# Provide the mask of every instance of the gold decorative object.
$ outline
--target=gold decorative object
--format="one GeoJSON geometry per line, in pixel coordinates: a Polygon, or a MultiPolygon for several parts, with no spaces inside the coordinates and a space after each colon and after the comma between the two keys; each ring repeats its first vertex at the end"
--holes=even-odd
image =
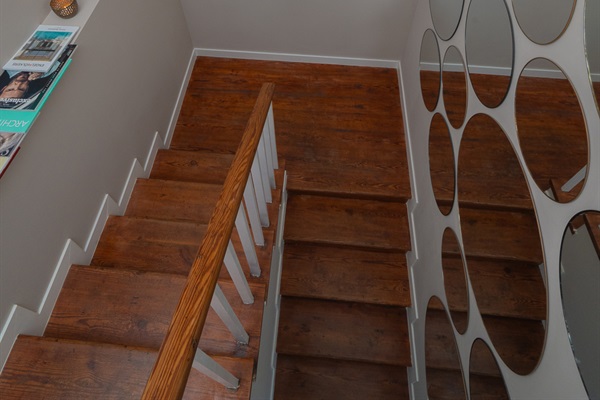
{"type": "Polygon", "coordinates": [[[71,18],[77,14],[78,8],[77,0],[50,0],[50,6],[53,11],[57,15],[62,18],[71,18]]]}

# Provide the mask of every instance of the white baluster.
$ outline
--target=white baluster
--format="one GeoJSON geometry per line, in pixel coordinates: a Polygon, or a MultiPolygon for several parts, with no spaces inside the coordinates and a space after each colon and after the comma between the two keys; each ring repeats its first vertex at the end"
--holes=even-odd
{"type": "Polygon", "coordinates": [[[261,136],[264,149],[264,151],[267,167],[267,171],[270,185],[271,189],[275,189],[276,187],[273,162],[272,158],[271,149],[269,130],[268,124],[265,122],[261,136]]]}
{"type": "Polygon", "coordinates": [[[262,180],[265,197],[267,203],[272,203],[271,189],[269,181],[269,168],[267,162],[267,157],[265,147],[265,142],[262,135],[257,149],[257,153],[262,180]]]}
{"type": "Polygon", "coordinates": [[[194,357],[193,367],[200,372],[219,383],[223,385],[228,389],[237,390],[239,387],[239,379],[237,378],[204,352],[198,348],[194,357]]]}
{"type": "Polygon", "coordinates": [[[250,176],[244,191],[244,201],[250,224],[256,245],[260,246],[264,246],[265,242],[260,219],[258,206],[255,195],[255,190],[253,182],[250,176]]]}
{"type": "Polygon", "coordinates": [[[239,208],[235,223],[245,254],[246,259],[248,262],[251,275],[257,277],[261,275],[261,271],[253,241],[251,235],[243,205],[243,203],[239,208]]]}
{"type": "Polygon", "coordinates": [[[245,276],[233,245],[230,239],[224,259],[224,263],[237,290],[244,304],[251,304],[254,302],[254,298],[252,294],[247,280],[245,276]]]}
{"type": "Polygon", "coordinates": [[[232,334],[238,343],[247,344],[249,340],[249,336],[226,298],[219,285],[217,283],[214,294],[211,300],[211,306],[216,313],[232,334]]]}
{"type": "Polygon", "coordinates": [[[252,164],[251,173],[252,178],[255,189],[255,193],[258,206],[261,223],[263,227],[268,227],[270,223],[268,213],[266,201],[264,193],[264,186],[262,181],[262,177],[259,164],[258,157],[255,157],[252,164]]]}
{"type": "Polygon", "coordinates": [[[268,130],[270,141],[273,164],[274,169],[279,169],[278,161],[277,148],[276,144],[275,133],[274,116],[272,103],[271,103],[267,117],[266,125],[268,126],[268,130]]]}

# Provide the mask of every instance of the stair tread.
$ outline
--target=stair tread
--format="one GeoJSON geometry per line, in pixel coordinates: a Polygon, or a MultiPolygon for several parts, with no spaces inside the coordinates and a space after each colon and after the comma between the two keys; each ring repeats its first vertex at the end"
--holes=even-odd
{"type": "MultiPolygon", "coordinates": [[[[427,385],[429,398],[433,399],[448,400],[452,400],[466,397],[465,385],[462,372],[458,370],[447,370],[427,367],[426,372],[427,385]]],[[[471,374],[469,378],[471,395],[484,396],[475,398],[483,398],[491,400],[508,400],[503,379],[499,377],[484,376],[475,374],[471,374]]]]}
{"type": "Polygon", "coordinates": [[[222,189],[222,185],[206,183],[184,182],[154,179],[138,179],[130,199],[125,215],[135,217],[168,220],[179,220],[200,223],[208,223],[222,189]]]}
{"type": "MultiPolygon", "coordinates": [[[[500,354],[506,364],[514,368],[516,373],[525,374],[531,372],[537,363],[544,343],[545,332],[541,321],[537,321],[513,318],[483,316],[485,327],[496,349],[500,354]]],[[[426,363],[428,367],[450,370],[458,368],[455,360],[458,360],[454,335],[445,312],[433,309],[427,309],[427,315],[425,343],[426,351],[426,363]]],[[[471,372],[481,375],[497,376],[499,372],[495,362],[489,358],[486,352],[475,351],[471,356],[471,372]]],[[[466,326],[467,313],[454,312],[452,316],[453,320],[461,322],[461,326],[466,326]]]]}
{"type": "Polygon", "coordinates": [[[175,273],[186,275],[189,271],[206,231],[206,225],[181,221],[154,220],[143,218],[110,216],[107,221],[92,260],[92,265],[116,267],[158,272],[175,273]]]}
{"type": "MultiPolygon", "coordinates": [[[[20,336],[15,344],[0,378],[0,389],[3,397],[14,399],[25,399],[38,398],[62,400],[97,399],[139,399],[157,356],[157,352],[150,349],[38,337],[20,336]]],[[[190,373],[184,399],[248,399],[252,377],[253,361],[244,359],[234,360],[224,357],[214,357],[216,361],[240,378],[240,387],[237,392],[230,391],[193,369],[190,373]]]]}
{"type": "Polygon", "coordinates": [[[396,251],[406,250],[410,248],[406,206],[402,203],[360,199],[330,197],[298,194],[289,197],[287,205],[287,214],[284,236],[287,241],[322,243],[353,246],[367,248],[375,248],[396,251]]]}
{"type": "Polygon", "coordinates": [[[163,150],[158,151],[150,176],[151,179],[157,179],[181,181],[209,183],[223,185],[234,155],[209,152],[174,150],[163,150]]]}
{"type": "MultiPolygon", "coordinates": [[[[73,266],[66,280],[44,335],[55,337],[143,347],[158,349],[164,339],[173,313],[185,284],[186,278],[178,275],[82,266],[73,266]]],[[[256,283],[249,283],[256,302],[251,305],[243,305],[232,282],[226,280],[218,282],[229,302],[251,338],[248,346],[238,345],[215,313],[210,308],[199,347],[210,354],[256,358],[261,325],[264,297],[264,285],[256,283]]]]}
{"type": "Polygon", "coordinates": [[[287,297],[282,297],[277,348],[278,354],[301,355],[407,366],[411,363],[409,346],[408,329],[405,309],[401,307],[388,306],[287,297]]]}
{"type": "Polygon", "coordinates": [[[330,246],[321,246],[299,243],[290,243],[285,246],[281,283],[281,295],[289,296],[315,298],[401,306],[410,306],[410,291],[408,283],[408,274],[405,255],[400,253],[381,252],[330,246]]]}
{"type": "MultiPolygon", "coordinates": [[[[480,259],[467,257],[467,267],[471,285],[475,293],[478,308],[481,314],[540,320],[546,319],[546,291],[538,265],[534,264],[494,259],[480,259]]],[[[444,282],[447,288],[457,287],[460,279],[464,280],[465,273],[462,258],[454,256],[443,257],[444,282]]],[[[466,312],[468,308],[467,299],[464,292],[459,293],[446,289],[448,303],[453,305],[453,310],[466,312]]]]}
{"type": "Polygon", "coordinates": [[[283,400],[350,399],[409,399],[406,367],[383,365],[352,361],[280,355],[277,361],[277,368],[274,398],[283,400]]]}

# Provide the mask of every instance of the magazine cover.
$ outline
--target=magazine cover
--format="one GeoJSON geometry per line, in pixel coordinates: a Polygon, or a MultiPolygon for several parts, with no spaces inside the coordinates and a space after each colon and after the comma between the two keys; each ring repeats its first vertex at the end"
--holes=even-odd
{"type": "Polygon", "coordinates": [[[10,157],[16,149],[23,138],[26,135],[22,133],[12,133],[0,132],[0,157],[10,157]]]}
{"type": "Polygon", "coordinates": [[[49,70],[60,55],[73,38],[78,29],[78,26],[68,26],[40,25],[32,35],[10,60],[3,67],[4,70],[16,70],[34,72],[41,72],[45,73],[49,70]]]}

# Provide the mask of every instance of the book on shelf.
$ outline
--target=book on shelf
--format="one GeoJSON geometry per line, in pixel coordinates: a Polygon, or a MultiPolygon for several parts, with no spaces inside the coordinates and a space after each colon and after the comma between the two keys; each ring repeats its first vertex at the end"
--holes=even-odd
{"type": "Polygon", "coordinates": [[[73,39],[78,29],[76,26],[40,25],[36,30],[23,45],[3,67],[4,70],[15,70],[46,73],[60,56],[66,47],[73,39]]]}
{"type": "Polygon", "coordinates": [[[39,113],[46,100],[70,63],[72,54],[76,48],[76,44],[69,44],[50,70],[45,74],[27,71],[4,71],[0,76],[0,132],[26,133],[39,113]]]}

